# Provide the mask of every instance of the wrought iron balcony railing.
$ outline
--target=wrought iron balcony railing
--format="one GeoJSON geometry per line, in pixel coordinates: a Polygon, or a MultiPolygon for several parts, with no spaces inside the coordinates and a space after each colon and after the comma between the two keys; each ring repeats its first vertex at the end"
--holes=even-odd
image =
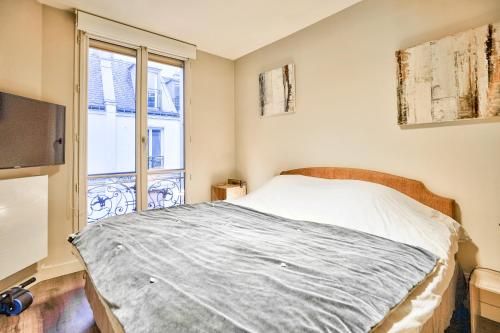
{"type": "Polygon", "coordinates": [[[88,178],[87,201],[87,218],[89,224],[105,218],[117,215],[122,215],[136,211],[136,176],[111,176],[103,178],[88,178]]]}
{"type": "Polygon", "coordinates": [[[148,168],[150,169],[159,168],[163,168],[164,166],[164,156],[149,156],[148,159],[148,168]]]}
{"type": "MultiPolygon", "coordinates": [[[[135,175],[131,175],[123,176],[117,175],[103,177],[97,176],[93,176],[88,179],[87,202],[87,217],[88,223],[92,223],[108,217],[130,213],[136,211],[136,179],[135,175]]],[[[156,174],[148,175],[148,209],[152,209],[168,207],[184,204],[184,172],[172,172],[174,173],[156,174]]]]}
{"type": "Polygon", "coordinates": [[[155,174],[148,175],[148,209],[164,208],[184,204],[184,193],[185,179],[184,172],[175,172],[177,173],[155,174]]]}

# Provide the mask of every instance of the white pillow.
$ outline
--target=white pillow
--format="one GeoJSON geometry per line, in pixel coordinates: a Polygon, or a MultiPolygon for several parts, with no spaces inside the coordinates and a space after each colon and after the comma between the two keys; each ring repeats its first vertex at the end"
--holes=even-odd
{"type": "Polygon", "coordinates": [[[365,232],[396,241],[420,247],[430,251],[445,260],[457,251],[458,232],[460,225],[449,217],[389,187],[369,182],[353,180],[335,180],[293,175],[276,176],[260,188],[241,198],[228,200],[228,202],[254,209],[263,212],[277,215],[292,219],[332,224],[365,232]]]}

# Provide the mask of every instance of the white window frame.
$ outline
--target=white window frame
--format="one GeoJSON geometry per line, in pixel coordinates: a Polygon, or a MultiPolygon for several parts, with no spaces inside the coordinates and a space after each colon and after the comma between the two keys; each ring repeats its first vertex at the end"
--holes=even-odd
{"type": "Polygon", "coordinates": [[[73,186],[74,190],[73,201],[73,231],[79,231],[87,225],[87,133],[88,93],[87,89],[88,77],[88,51],[92,43],[105,43],[111,47],[110,52],[114,46],[119,49],[126,48],[136,51],[137,67],[136,80],[135,84],[136,90],[136,156],[140,155],[136,160],[136,185],[138,189],[147,189],[137,191],[136,200],[136,211],[146,210],[148,205],[147,192],[148,175],[153,174],[177,172],[184,172],[184,201],[186,202],[190,184],[191,176],[188,172],[189,166],[189,145],[191,142],[190,127],[190,87],[191,63],[189,59],[151,51],[146,47],[117,42],[104,37],[90,34],[80,30],[75,31],[75,91],[74,108],[76,112],[74,119],[74,145],[73,186]],[[173,170],[148,170],[148,132],[147,123],[148,107],[147,90],[148,60],[176,63],[180,60],[184,62],[184,130],[184,137],[183,154],[184,168],[173,170]]]}

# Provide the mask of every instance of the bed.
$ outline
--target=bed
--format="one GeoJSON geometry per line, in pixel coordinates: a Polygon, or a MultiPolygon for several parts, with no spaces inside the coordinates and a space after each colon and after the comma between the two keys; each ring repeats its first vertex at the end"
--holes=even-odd
{"type": "MultiPolygon", "coordinates": [[[[427,256],[428,270],[420,272],[420,277],[411,282],[403,297],[395,298],[395,304],[386,306],[390,310],[373,315],[377,323],[361,323],[357,326],[341,327],[338,331],[354,331],[366,324],[369,329],[363,328],[358,331],[387,332],[442,332],[448,325],[454,309],[457,272],[455,257],[458,247],[458,224],[451,219],[454,215],[454,201],[434,194],[418,181],[374,171],[346,168],[320,167],[285,171],[258,190],[242,198],[223,203],[207,204],[193,208],[195,213],[214,209],[231,211],[231,214],[255,214],[253,222],[257,230],[260,226],[259,220],[272,219],[274,225],[281,225],[285,228],[293,227],[307,243],[308,234],[320,234],[323,227],[327,233],[333,230],[335,234],[347,233],[349,237],[369,237],[366,241],[367,245],[381,241],[381,247],[404,244],[406,255],[415,256],[421,249],[427,256]],[[431,270],[428,260],[436,260],[431,270]],[[424,216],[427,222],[422,223],[418,220],[424,216]]],[[[123,314],[110,295],[97,287],[95,281],[99,275],[95,269],[86,275],[85,291],[93,311],[96,322],[102,332],[124,332],[123,314]]],[[[220,331],[262,331],[264,326],[256,325],[257,329],[242,325],[238,326],[218,326],[220,331]]],[[[127,323],[126,328],[134,327],[134,331],[156,331],[145,323],[127,323]]],[[[94,267],[92,260],[82,258],[82,250],[75,246],[74,252],[88,270],[89,266],[94,267]]],[[[322,324],[312,323],[310,331],[327,331],[330,323],[322,324]]],[[[390,290],[391,279],[381,275],[378,289],[384,289],[385,282],[390,290]]],[[[293,269],[293,261],[275,263],[284,270],[293,269]]],[[[411,257],[408,267],[400,266],[405,269],[417,269],[420,264],[412,266],[412,262],[423,258],[411,257]]],[[[304,301],[300,298],[291,298],[287,302],[304,301]]],[[[237,312],[232,317],[244,322],[237,312]]],[[[324,241],[345,242],[345,239],[335,240],[328,239],[324,241]]],[[[287,279],[282,274],[270,278],[287,279]]],[[[150,283],[155,283],[157,278],[152,275],[150,283]]],[[[239,232],[249,226],[239,225],[239,232]]],[[[282,327],[276,323],[277,331],[283,331],[282,327]]],[[[327,288],[319,283],[318,288],[327,288]]],[[[226,224],[222,223],[219,228],[224,228],[226,224]]],[[[113,282],[119,286],[119,279],[113,282]]],[[[326,311],[320,306],[318,311],[326,311]]],[[[116,251],[121,251],[119,244],[116,251]]],[[[149,214],[145,218],[153,218],[149,214]]],[[[339,274],[337,270],[331,274],[339,274]]],[[[384,298],[392,295],[384,294],[384,298]]]]}

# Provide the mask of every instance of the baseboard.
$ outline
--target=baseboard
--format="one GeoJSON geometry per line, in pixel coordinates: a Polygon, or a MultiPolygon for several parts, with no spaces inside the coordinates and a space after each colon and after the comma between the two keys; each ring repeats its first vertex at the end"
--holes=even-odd
{"type": "Polygon", "coordinates": [[[60,276],[69,274],[80,271],[84,269],[83,267],[77,259],[74,259],[69,261],[61,263],[54,265],[41,265],[36,276],[38,282],[46,280],[60,276]]]}
{"type": "Polygon", "coordinates": [[[38,267],[37,263],[34,264],[29,266],[20,271],[15,273],[8,277],[0,281],[0,291],[6,290],[11,287],[16,286],[25,281],[31,277],[36,275],[38,271],[38,267]]]}
{"type": "Polygon", "coordinates": [[[75,258],[75,259],[65,262],[53,265],[35,264],[22,271],[19,272],[4,280],[0,281],[1,282],[0,287],[1,285],[0,291],[6,289],[10,287],[16,286],[25,281],[29,278],[33,276],[36,278],[36,281],[28,286],[29,288],[38,283],[42,281],[84,270],[84,268],[80,262],[75,258]]]}

